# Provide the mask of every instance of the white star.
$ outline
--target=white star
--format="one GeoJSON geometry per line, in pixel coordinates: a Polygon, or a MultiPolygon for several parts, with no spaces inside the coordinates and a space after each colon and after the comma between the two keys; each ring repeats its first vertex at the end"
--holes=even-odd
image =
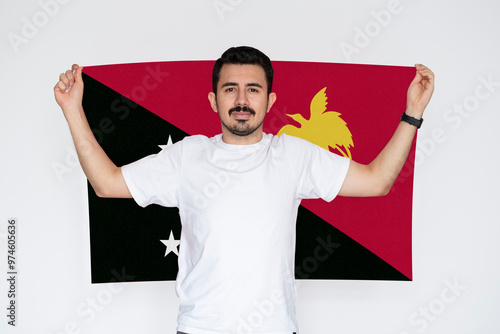
{"type": "Polygon", "coordinates": [[[166,145],[158,145],[162,150],[169,146],[173,144],[171,137],[171,135],[169,135],[168,141],[166,145]]]}
{"type": "Polygon", "coordinates": [[[178,256],[178,247],[180,243],[180,240],[176,240],[173,235],[173,230],[172,232],[171,230],[170,235],[168,240],[160,240],[165,246],[166,244],[166,251],[164,257],[165,257],[171,252],[172,252],[178,256]]]}

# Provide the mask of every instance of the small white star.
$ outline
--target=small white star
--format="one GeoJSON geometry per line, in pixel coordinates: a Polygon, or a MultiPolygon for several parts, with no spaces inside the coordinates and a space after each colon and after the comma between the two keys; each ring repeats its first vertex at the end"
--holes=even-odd
{"type": "Polygon", "coordinates": [[[168,140],[168,141],[166,145],[158,145],[162,150],[169,146],[173,144],[172,139],[170,134],[168,140]]]}
{"type": "Polygon", "coordinates": [[[160,240],[165,246],[166,244],[166,251],[164,257],[165,257],[171,252],[172,252],[178,256],[179,255],[177,246],[178,247],[180,243],[180,240],[176,240],[173,235],[173,230],[172,232],[171,230],[170,235],[168,240],[160,240]]]}

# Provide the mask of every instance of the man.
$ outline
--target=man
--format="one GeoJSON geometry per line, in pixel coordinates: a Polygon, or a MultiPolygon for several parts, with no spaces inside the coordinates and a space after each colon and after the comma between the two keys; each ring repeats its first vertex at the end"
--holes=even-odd
{"type": "Polygon", "coordinates": [[[295,222],[301,198],[320,198],[330,202],[337,196],[378,196],[387,194],[406,160],[415,134],[434,88],[434,75],[426,66],[416,64],[416,75],[408,90],[406,111],[392,138],[375,160],[366,166],[339,156],[303,140],[284,134],[278,137],[263,133],[263,120],[278,97],[272,91],[273,70],[269,58],[255,48],[239,47],[227,50],[215,64],[213,72],[213,90],[208,96],[212,109],[220,116],[222,133],[212,138],[199,135],[188,137],[158,153],[122,167],[117,167],[106,155],[95,139],[88,124],[81,104],[83,95],[82,68],[76,65],[62,75],[55,88],[55,96],[67,119],[83,170],[97,194],[103,197],[134,198],[139,205],[146,206],[152,203],[179,208],[182,225],[181,243],[176,288],[180,301],[178,333],[249,333],[288,334],[296,332],[294,270],[295,222]],[[224,181],[218,192],[207,192],[207,186],[217,178],[224,181]]]}

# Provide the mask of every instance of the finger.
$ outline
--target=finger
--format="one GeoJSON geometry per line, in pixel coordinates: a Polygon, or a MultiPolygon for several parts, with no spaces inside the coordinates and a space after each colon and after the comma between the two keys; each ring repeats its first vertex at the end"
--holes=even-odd
{"type": "Polygon", "coordinates": [[[426,68],[422,69],[419,69],[418,72],[419,72],[423,75],[430,76],[434,76],[434,74],[430,69],[426,68]]]}
{"type": "Polygon", "coordinates": [[[74,71],[72,70],[67,70],[65,73],[69,81],[69,84],[70,86],[73,85],[74,81],[74,71]]]}
{"type": "Polygon", "coordinates": [[[67,87],[65,91],[66,93],[69,92],[72,87],[74,83],[74,79],[72,83],[71,81],[68,87],[67,87]]]}
{"type": "Polygon", "coordinates": [[[431,85],[434,85],[434,73],[432,71],[428,70],[429,71],[424,71],[422,74],[423,78],[426,82],[427,83],[431,85]]]}
{"type": "MultiPolygon", "coordinates": [[[[77,67],[72,67],[74,68],[74,72],[75,80],[78,82],[83,83],[82,76],[83,67],[79,67],[80,66],[76,65],[77,67]]],[[[75,66],[74,64],[73,66],[75,66]]]]}
{"type": "Polygon", "coordinates": [[[434,78],[434,74],[427,66],[420,64],[416,64],[415,66],[418,72],[421,73],[422,76],[430,77],[434,78]]]}
{"type": "Polygon", "coordinates": [[[67,88],[67,86],[61,79],[56,85],[54,89],[57,91],[58,90],[62,92],[66,90],[67,88]]]}
{"type": "Polygon", "coordinates": [[[415,84],[421,82],[422,78],[422,77],[421,73],[420,73],[417,68],[415,75],[415,76],[411,83],[410,84],[410,85],[415,84]]]}
{"type": "Polygon", "coordinates": [[[416,67],[417,71],[422,72],[431,71],[428,67],[422,64],[415,64],[415,69],[416,67]]]}
{"type": "Polygon", "coordinates": [[[59,77],[59,81],[63,83],[63,84],[67,86],[68,84],[69,86],[69,79],[65,73],[61,73],[59,77]]]}

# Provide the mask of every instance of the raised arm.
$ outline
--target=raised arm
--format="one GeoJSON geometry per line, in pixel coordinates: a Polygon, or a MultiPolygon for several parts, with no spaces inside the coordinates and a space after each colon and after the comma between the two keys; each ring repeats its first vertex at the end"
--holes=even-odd
{"type": "MultiPolygon", "coordinates": [[[[340,196],[355,196],[359,197],[374,196],[382,196],[388,193],[400,172],[408,156],[417,128],[413,125],[401,121],[392,137],[388,143],[375,159],[368,165],[364,165],[351,161],[347,175],[343,185],[339,193],[340,196]]],[[[416,65],[416,76],[409,86],[407,94],[407,105],[405,113],[415,119],[420,120],[431,97],[434,89],[434,73],[424,65],[416,65]]]]}
{"type": "Polygon", "coordinates": [[[121,168],[117,167],[109,158],[100,146],[94,136],[86,118],[82,105],[83,92],[84,88],[82,77],[82,68],[75,64],[71,69],[60,75],[59,81],[54,88],[55,99],[61,108],[68,123],[77,152],[79,160],[84,172],[91,184],[97,195],[101,197],[130,198],[132,197],[121,173],[121,168]]]}

